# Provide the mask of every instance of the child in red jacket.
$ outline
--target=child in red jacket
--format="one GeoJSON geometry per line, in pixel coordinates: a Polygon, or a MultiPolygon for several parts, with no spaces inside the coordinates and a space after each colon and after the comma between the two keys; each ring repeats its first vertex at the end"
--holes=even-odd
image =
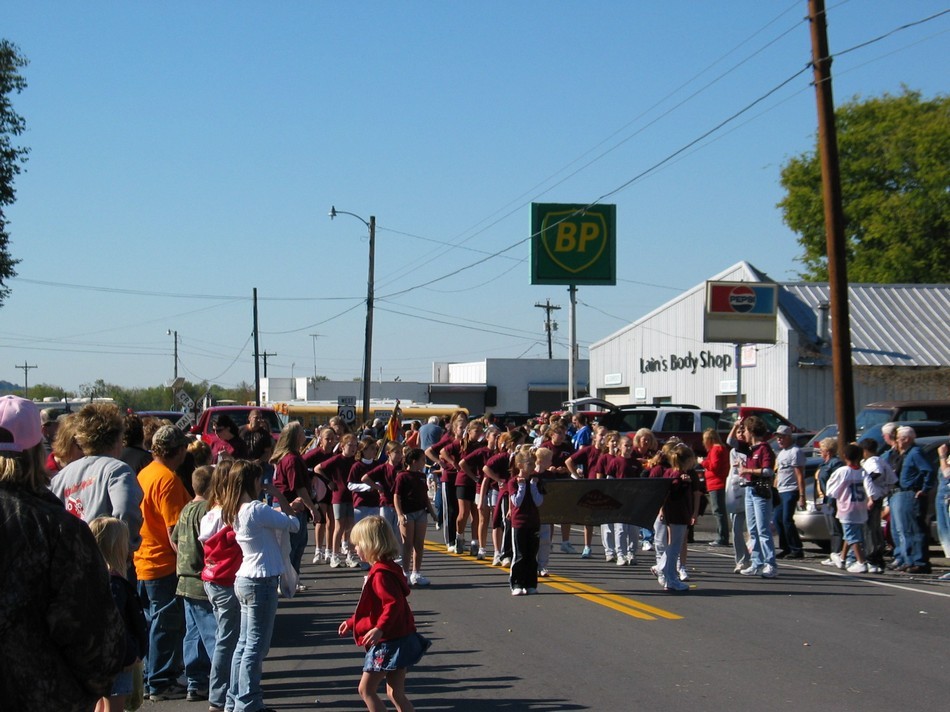
{"type": "Polygon", "coordinates": [[[417,632],[412,612],[407,600],[410,589],[402,568],[393,561],[402,553],[391,527],[381,516],[370,516],[361,520],[353,527],[350,537],[358,556],[371,565],[354,614],[340,625],[338,633],[342,636],[351,631],[357,644],[366,648],[363,674],[359,684],[359,693],[370,712],[386,709],[377,693],[379,685],[386,678],[388,697],[400,712],[406,712],[414,709],[405,692],[406,670],[418,662],[432,643],[417,632]]]}

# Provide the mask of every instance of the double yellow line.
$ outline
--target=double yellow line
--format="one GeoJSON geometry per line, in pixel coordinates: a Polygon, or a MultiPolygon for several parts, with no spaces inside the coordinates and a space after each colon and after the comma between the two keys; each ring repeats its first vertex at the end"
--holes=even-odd
{"type": "MultiPolygon", "coordinates": [[[[539,579],[539,583],[576,596],[587,601],[603,606],[638,619],[651,621],[660,619],[671,620],[682,620],[682,616],[645,603],[558,575],[552,575],[539,579]]],[[[432,542],[426,539],[425,546],[427,550],[461,558],[461,555],[446,552],[444,544],[432,542]]],[[[474,560],[473,563],[491,566],[490,561],[485,561],[474,560]]]]}

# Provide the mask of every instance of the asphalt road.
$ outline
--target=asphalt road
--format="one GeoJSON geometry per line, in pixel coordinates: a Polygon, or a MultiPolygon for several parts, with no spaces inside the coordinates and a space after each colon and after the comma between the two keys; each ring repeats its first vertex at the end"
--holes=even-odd
{"type": "MultiPolygon", "coordinates": [[[[950,632],[950,584],[934,576],[854,575],[819,565],[822,555],[815,549],[803,560],[781,565],[776,580],[750,579],[734,574],[731,553],[697,544],[689,547],[690,592],[666,594],[650,574],[651,554],[642,554],[636,566],[618,567],[599,556],[586,560],[554,550],[550,576],[536,595],[512,598],[504,571],[468,557],[447,554],[430,530],[431,545],[424,560],[431,587],[414,590],[410,598],[420,631],[434,641],[428,655],[408,675],[407,690],[417,710],[528,710],[532,711],[661,709],[728,710],[792,709],[800,712],[814,710],[930,710],[944,708],[947,692],[946,655],[950,632]]],[[[303,579],[309,590],[280,605],[272,649],[265,665],[265,701],[279,710],[365,710],[356,692],[363,650],[336,635],[338,625],[355,607],[363,577],[360,571],[305,564],[303,579]]],[[[150,712],[205,712],[206,702],[145,702],[150,712]]]]}

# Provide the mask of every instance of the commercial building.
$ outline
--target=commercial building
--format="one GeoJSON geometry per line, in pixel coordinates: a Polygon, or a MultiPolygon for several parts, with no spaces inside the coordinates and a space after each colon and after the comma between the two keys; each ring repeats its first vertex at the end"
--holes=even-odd
{"type": "MultiPolygon", "coordinates": [[[[743,404],[772,407],[798,425],[816,429],[834,421],[834,384],[830,352],[829,292],[827,283],[779,283],[775,343],[738,345],[704,342],[705,282],[698,285],[590,347],[590,393],[616,403],[689,403],[705,408],[721,408],[735,403],[740,380],[743,404]]],[[[946,337],[950,317],[950,285],[885,285],[853,284],[849,286],[852,354],[856,408],[877,400],[950,398],[950,338],[946,337]]],[[[774,282],[748,262],[741,262],[708,279],[712,281],[767,283],[774,282]]]]}

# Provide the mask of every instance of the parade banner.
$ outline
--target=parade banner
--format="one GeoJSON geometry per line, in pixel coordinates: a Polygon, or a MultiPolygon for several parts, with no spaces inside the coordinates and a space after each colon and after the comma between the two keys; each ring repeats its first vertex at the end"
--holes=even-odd
{"type": "Polygon", "coordinates": [[[547,524],[572,523],[586,525],[596,525],[614,523],[625,523],[647,528],[652,528],[672,482],[664,478],[634,478],[627,479],[571,480],[544,480],[545,493],[543,503],[540,508],[541,522],[547,524]]]}

